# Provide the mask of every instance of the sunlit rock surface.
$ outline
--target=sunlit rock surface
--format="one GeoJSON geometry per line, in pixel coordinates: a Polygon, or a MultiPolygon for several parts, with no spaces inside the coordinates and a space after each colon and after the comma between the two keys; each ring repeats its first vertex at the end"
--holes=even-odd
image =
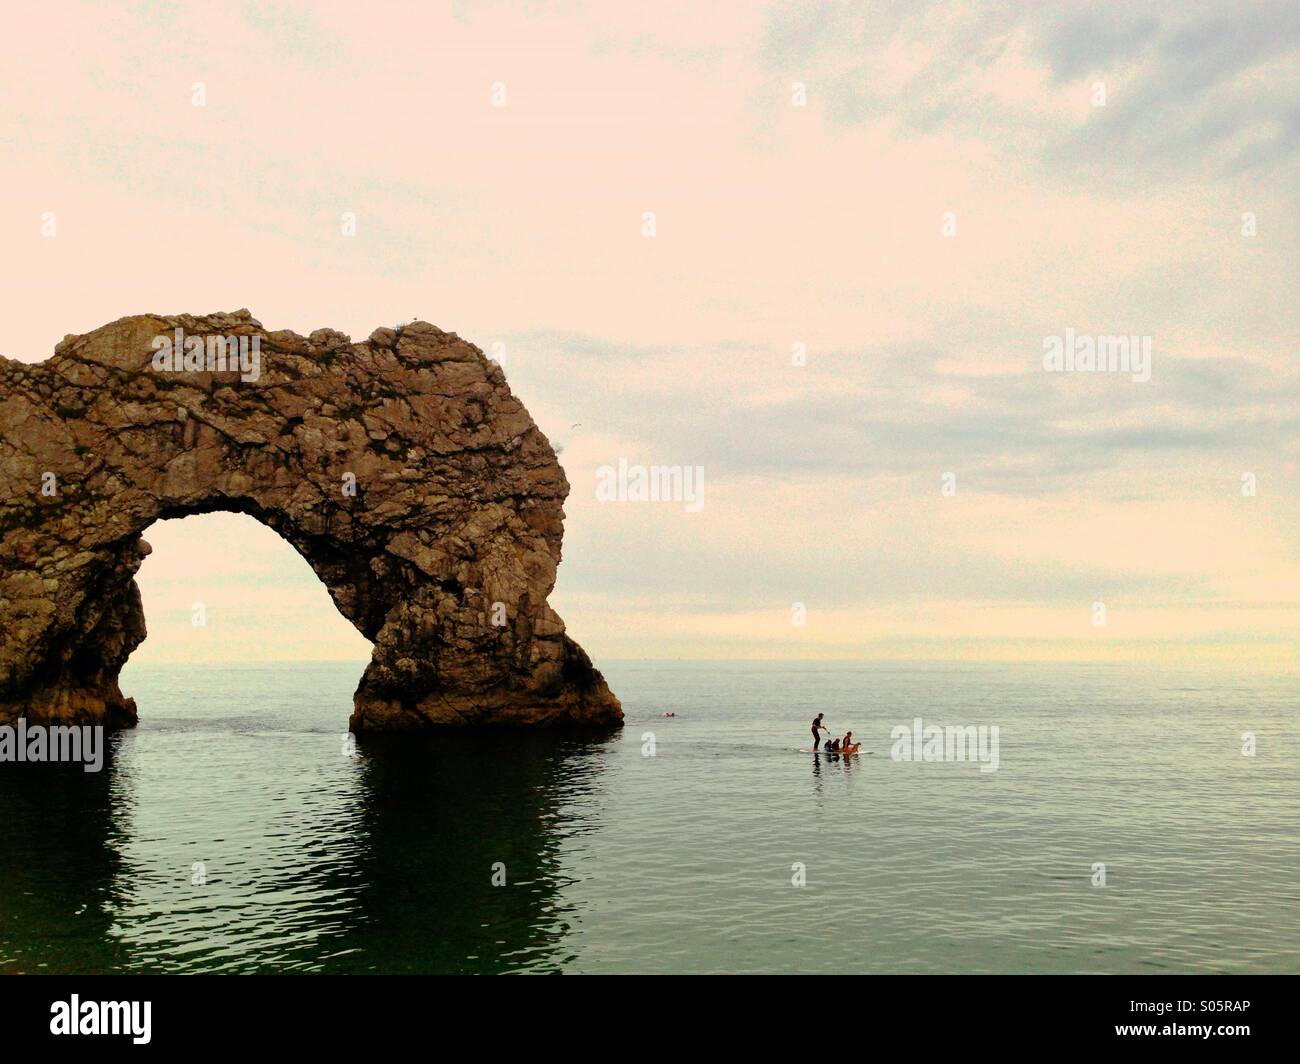
{"type": "MultiPolygon", "coordinates": [[[[444,726],[617,724],[621,705],[547,602],[560,560],[566,480],[549,443],[508,388],[500,369],[471,344],[424,322],[377,330],[360,344],[333,330],[267,332],[246,310],[231,314],[127,317],[86,335],[66,337],[49,360],[33,366],[0,358],[0,718],[130,726],[137,706],[119,690],[118,671],[147,634],[135,574],[149,546],[139,536],[155,520],[220,510],[251,514],[293,544],[324,583],[342,613],[375,645],[355,696],[352,730],[397,730],[444,726]]],[[[212,552],[239,551],[239,543],[212,542],[212,552]]]]}

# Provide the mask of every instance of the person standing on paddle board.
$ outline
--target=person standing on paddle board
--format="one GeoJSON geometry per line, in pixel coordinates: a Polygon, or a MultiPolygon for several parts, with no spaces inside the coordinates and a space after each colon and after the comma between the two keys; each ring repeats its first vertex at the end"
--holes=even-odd
{"type": "Polygon", "coordinates": [[[812,722],[811,728],[814,741],[814,751],[819,749],[821,741],[819,731],[830,731],[822,723],[825,714],[820,712],[812,722]]]}

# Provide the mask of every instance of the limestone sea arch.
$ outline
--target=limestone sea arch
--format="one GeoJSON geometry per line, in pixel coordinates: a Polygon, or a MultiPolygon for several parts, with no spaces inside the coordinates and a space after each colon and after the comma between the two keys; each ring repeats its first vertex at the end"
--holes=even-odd
{"type": "Polygon", "coordinates": [[[341,612],[375,647],[354,697],[351,727],[356,731],[492,725],[617,724],[623,718],[618,700],[547,602],[560,560],[567,481],[549,443],[493,363],[475,345],[423,321],[376,330],[362,343],[333,330],[267,332],[245,309],[230,314],[125,317],[85,335],[65,337],[45,363],[27,364],[0,357],[0,719],[131,726],[138,709],[119,689],[119,670],[147,633],[135,574],[149,550],[140,533],[158,519],[218,511],[245,512],[272,528],[305,557],[341,612]]]}

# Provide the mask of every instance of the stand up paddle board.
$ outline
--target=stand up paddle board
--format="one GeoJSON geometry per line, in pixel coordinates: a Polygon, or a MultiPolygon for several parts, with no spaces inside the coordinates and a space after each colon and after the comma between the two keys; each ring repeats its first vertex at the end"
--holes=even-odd
{"type": "Polygon", "coordinates": [[[802,748],[799,752],[816,754],[835,755],[872,754],[874,751],[861,751],[859,744],[847,750],[828,750],[824,748],[817,749],[807,748],[802,748]]]}

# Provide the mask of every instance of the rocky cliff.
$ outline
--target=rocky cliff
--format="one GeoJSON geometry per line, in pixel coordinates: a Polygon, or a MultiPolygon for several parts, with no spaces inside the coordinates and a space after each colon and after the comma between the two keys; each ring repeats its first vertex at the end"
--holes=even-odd
{"type": "Polygon", "coordinates": [[[53,357],[35,366],[0,358],[0,717],[130,726],[137,706],[119,690],[118,671],[147,632],[135,574],[149,548],[140,533],[157,519],[221,510],[248,513],[278,532],[310,563],[340,610],[375,646],[355,696],[353,731],[453,726],[618,723],[621,705],[547,602],[561,555],[563,509],[569,486],[548,442],[508,387],[499,368],[470,343],[424,322],[376,330],[365,343],[324,328],[308,336],[266,331],[246,310],[231,314],[130,317],[58,344],[53,357]]]}

